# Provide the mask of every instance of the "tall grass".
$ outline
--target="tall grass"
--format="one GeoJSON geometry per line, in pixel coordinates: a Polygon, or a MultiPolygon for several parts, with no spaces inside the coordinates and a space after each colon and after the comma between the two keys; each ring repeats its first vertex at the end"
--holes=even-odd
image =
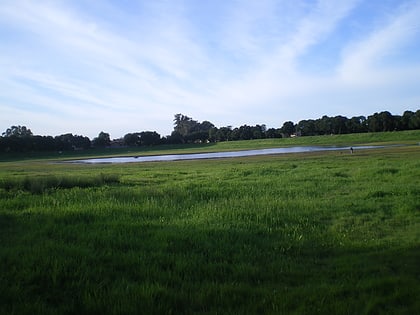
{"type": "MultiPolygon", "coordinates": [[[[418,146],[358,152],[352,155],[330,152],[280,156],[265,156],[223,160],[189,161],[119,165],[53,165],[48,175],[61,177],[70,170],[75,177],[95,178],[104,174],[117,174],[120,181],[109,185],[78,185],[65,189],[48,189],[35,194],[23,189],[0,190],[0,313],[13,314],[274,314],[419,314],[420,208],[420,168],[418,146]]],[[[28,165],[16,164],[0,165],[0,178],[9,178],[12,171],[20,180],[39,177],[46,172],[44,163],[28,165]]]]}
{"type": "Polygon", "coordinates": [[[112,174],[105,174],[101,173],[96,175],[85,176],[51,175],[36,176],[12,177],[7,177],[0,180],[0,187],[7,191],[16,190],[28,191],[32,193],[41,193],[49,189],[57,189],[78,187],[82,188],[91,187],[102,186],[102,185],[118,183],[119,179],[118,175],[112,174]]]}

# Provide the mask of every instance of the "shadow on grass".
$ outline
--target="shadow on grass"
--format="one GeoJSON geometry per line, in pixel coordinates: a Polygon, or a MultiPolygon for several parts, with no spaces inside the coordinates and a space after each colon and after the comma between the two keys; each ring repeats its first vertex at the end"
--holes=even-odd
{"type": "Polygon", "coordinates": [[[1,237],[0,260],[0,313],[15,314],[106,314],[195,314],[199,313],[214,314],[326,314],[412,314],[419,313],[420,305],[417,299],[420,288],[418,263],[420,259],[420,247],[398,245],[380,246],[337,246],[320,239],[301,241],[287,237],[287,231],[267,232],[261,230],[214,226],[190,226],[152,220],[124,220],[81,213],[63,215],[0,216],[1,237]]]}

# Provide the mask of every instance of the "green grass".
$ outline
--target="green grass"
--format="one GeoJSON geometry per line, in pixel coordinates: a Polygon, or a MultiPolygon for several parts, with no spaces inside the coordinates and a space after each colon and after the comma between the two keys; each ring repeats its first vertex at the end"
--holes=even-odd
{"type": "Polygon", "coordinates": [[[0,314],[347,314],[420,314],[420,268],[420,145],[359,151],[352,155],[338,152],[324,152],[214,160],[100,165],[54,164],[42,161],[24,162],[5,162],[0,164],[0,181],[17,184],[10,188],[0,187],[0,314]],[[74,184],[62,187],[56,184],[40,191],[25,190],[19,183],[45,178],[66,178],[74,184]],[[111,178],[110,182],[90,179],[111,178]],[[79,177],[87,185],[76,184],[79,177]]]}

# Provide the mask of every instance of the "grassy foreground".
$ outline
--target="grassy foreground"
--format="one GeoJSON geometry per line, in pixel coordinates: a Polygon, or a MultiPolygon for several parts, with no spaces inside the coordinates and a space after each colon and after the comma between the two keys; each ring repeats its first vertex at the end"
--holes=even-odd
{"type": "Polygon", "coordinates": [[[0,164],[0,314],[363,314],[420,314],[420,145],[360,151],[352,155],[347,152],[325,152],[215,160],[148,163],[119,165],[87,165],[53,164],[41,161],[25,162],[5,162],[0,164]]]}

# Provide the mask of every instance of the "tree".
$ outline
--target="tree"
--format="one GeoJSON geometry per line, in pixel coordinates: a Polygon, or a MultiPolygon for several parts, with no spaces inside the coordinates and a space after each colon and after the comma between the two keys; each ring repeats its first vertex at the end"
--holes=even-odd
{"type": "Polygon", "coordinates": [[[300,120],[296,128],[299,133],[303,136],[311,136],[316,135],[315,120],[310,119],[310,120],[300,120]]]}
{"type": "Polygon", "coordinates": [[[261,125],[257,125],[253,127],[251,127],[252,134],[252,138],[250,139],[262,139],[266,137],[266,131],[267,129],[265,124],[261,125]]]}
{"type": "Polygon", "coordinates": [[[215,127],[214,124],[208,121],[204,121],[199,124],[199,128],[200,132],[207,132],[207,133],[212,129],[215,127]]]}
{"type": "Polygon", "coordinates": [[[367,120],[368,130],[370,132],[377,132],[382,131],[381,128],[381,124],[379,119],[379,115],[378,113],[374,113],[373,115],[368,116],[367,120]]]}
{"type": "Polygon", "coordinates": [[[402,119],[401,117],[402,130],[411,130],[420,129],[420,110],[417,110],[415,113],[411,111],[405,111],[403,114],[402,119]]]}
{"type": "Polygon", "coordinates": [[[123,139],[125,145],[130,146],[139,146],[141,142],[140,139],[140,134],[138,133],[129,133],[125,135],[123,139]]]}
{"type": "Polygon", "coordinates": [[[188,142],[208,142],[211,136],[210,135],[215,127],[211,122],[207,121],[203,121],[203,122],[192,125],[190,130],[188,134],[184,136],[184,139],[188,142]]]}
{"type": "Polygon", "coordinates": [[[160,135],[157,132],[153,131],[144,131],[139,134],[140,136],[140,145],[144,145],[148,146],[152,145],[156,145],[160,143],[161,139],[160,135]]]}
{"type": "Polygon", "coordinates": [[[42,136],[36,135],[31,137],[31,150],[36,151],[54,151],[56,147],[55,139],[51,136],[42,136]]]}
{"type": "Polygon", "coordinates": [[[281,129],[271,128],[269,128],[266,132],[266,138],[282,138],[281,129]]]}
{"type": "Polygon", "coordinates": [[[231,126],[226,126],[228,127],[222,127],[218,129],[217,130],[215,133],[215,141],[226,141],[231,140],[232,128],[231,126]]]}
{"type": "Polygon", "coordinates": [[[191,118],[187,116],[180,114],[176,114],[174,120],[174,132],[178,133],[180,136],[184,138],[184,143],[186,139],[192,132],[200,130],[199,129],[199,123],[191,118]]]}
{"type": "Polygon", "coordinates": [[[14,136],[9,136],[7,137],[1,137],[1,143],[0,141],[1,147],[1,151],[8,152],[20,152],[25,151],[27,150],[26,146],[25,141],[22,141],[27,139],[25,136],[25,138],[14,136]]]}
{"type": "Polygon", "coordinates": [[[243,125],[238,128],[240,129],[236,128],[234,129],[235,139],[238,140],[248,140],[252,139],[253,135],[253,131],[251,126],[245,125],[243,125]]]}
{"type": "Polygon", "coordinates": [[[180,144],[185,143],[185,140],[179,132],[173,131],[170,135],[166,137],[166,143],[169,144],[180,144]]]}
{"type": "Polygon", "coordinates": [[[338,115],[340,116],[337,116],[333,117],[331,121],[332,123],[331,128],[332,126],[332,133],[335,134],[346,134],[347,132],[347,123],[348,119],[349,118],[338,115]]]}
{"type": "Polygon", "coordinates": [[[391,113],[387,111],[384,111],[379,114],[379,115],[382,122],[382,131],[391,131],[395,130],[396,125],[395,118],[391,113]]]}
{"type": "Polygon", "coordinates": [[[102,131],[101,131],[97,137],[93,139],[93,145],[96,147],[105,147],[109,146],[111,142],[109,134],[102,131]]]}
{"type": "Polygon", "coordinates": [[[320,119],[317,119],[315,123],[317,131],[317,133],[321,134],[322,135],[332,134],[333,133],[332,124],[333,126],[332,118],[325,115],[320,119]]]}
{"type": "Polygon", "coordinates": [[[414,112],[410,111],[405,111],[402,116],[401,119],[401,124],[402,130],[406,130],[410,129],[410,122],[414,115],[414,112]]]}
{"type": "Polygon", "coordinates": [[[12,126],[9,128],[4,132],[1,134],[5,137],[13,137],[11,136],[20,137],[24,137],[31,136],[33,135],[30,129],[29,130],[26,126],[22,126],[18,125],[19,126],[12,126]]]}
{"type": "Polygon", "coordinates": [[[176,114],[174,118],[174,130],[171,135],[171,140],[181,143],[204,142],[208,141],[211,137],[211,132],[213,136],[215,133],[214,129],[215,127],[212,123],[208,121],[204,121],[200,123],[187,116],[180,114],[176,114]]]}
{"type": "Polygon", "coordinates": [[[356,117],[352,117],[347,123],[347,128],[349,133],[357,133],[366,132],[368,131],[367,126],[367,121],[366,117],[362,116],[354,116],[356,117]]]}
{"type": "Polygon", "coordinates": [[[374,132],[378,132],[391,131],[395,130],[396,126],[396,122],[394,116],[392,116],[392,114],[387,111],[384,111],[380,113],[374,113],[373,115],[369,116],[368,117],[367,122],[369,131],[374,132]]]}
{"type": "Polygon", "coordinates": [[[56,146],[57,150],[62,151],[71,150],[73,145],[73,135],[70,133],[66,133],[68,134],[63,134],[55,137],[56,146]]]}
{"type": "Polygon", "coordinates": [[[73,149],[89,149],[91,146],[91,142],[89,138],[85,136],[77,135],[76,134],[73,138],[73,149]]]}
{"type": "Polygon", "coordinates": [[[281,129],[281,131],[285,137],[289,137],[293,134],[294,134],[296,129],[295,124],[291,121],[285,121],[281,129]]]}
{"type": "Polygon", "coordinates": [[[415,130],[416,129],[420,129],[420,110],[417,110],[411,118],[409,122],[409,129],[415,130]]]}
{"type": "Polygon", "coordinates": [[[91,145],[91,140],[87,137],[81,136],[70,134],[72,133],[69,133],[61,135],[55,137],[54,139],[56,147],[56,149],[60,151],[64,151],[80,149],[89,149],[91,145]]]}

